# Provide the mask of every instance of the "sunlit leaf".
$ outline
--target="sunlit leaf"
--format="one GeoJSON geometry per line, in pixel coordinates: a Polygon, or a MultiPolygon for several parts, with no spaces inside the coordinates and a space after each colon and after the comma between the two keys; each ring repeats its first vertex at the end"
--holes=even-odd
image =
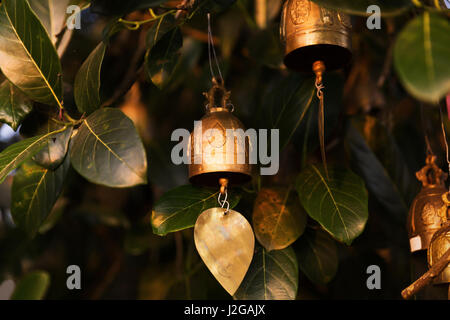
{"type": "Polygon", "coordinates": [[[66,11],[69,4],[70,0],[28,0],[31,7],[35,14],[36,14],[47,31],[54,45],[57,41],[57,35],[59,35],[63,29],[65,25],[66,21],[66,11]]]}
{"type": "Polygon", "coordinates": [[[282,250],[276,250],[268,252],[263,248],[258,246],[249,269],[242,283],[234,296],[235,299],[244,300],[295,300],[298,288],[298,264],[296,255],[293,249],[289,247],[282,250]]]}
{"type": "Polygon", "coordinates": [[[328,168],[329,178],[328,179],[322,166],[310,165],[301,172],[297,180],[297,190],[302,204],[309,216],[318,222],[334,237],[340,241],[350,245],[352,241],[362,233],[366,224],[368,217],[368,195],[363,180],[351,171],[344,169],[328,168]]]}
{"type": "Polygon", "coordinates": [[[46,104],[57,106],[61,106],[62,96],[62,88],[61,65],[56,51],[46,31],[39,20],[34,14],[26,0],[4,0],[0,8],[0,67],[7,78],[24,93],[31,99],[46,104]]]}
{"type": "Polygon", "coordinates": [[[131,120],[123,114],[121,110],[110,108],[104,108],[98,110],[85,119],[72,141],[72,146],[70,152],[73,167],[84,177],[88,180],[94,183],[114,187],[128,187],[147,183],[147,160],[145,150],[141,140],[131,120]]]}
{"type": "Polygon", "coordinates": [[[0,121],[7,124],[13,128],[13,130],[17,130],[18,127],[26,116],[30,113],[33,107],[33,103],[15,87],[12,83],[6,80],[0,85],[0,121]]]}
{"type": "Polygon", "coordinates": [[[100,78],[102,65],[106,50],[106,43],[101,42],[88,57],[79,70],[75,79],[74,92],[75,100],[79,111],[82,113],[90,114],[99,108],[101,103],[100,96],[100,78]]]}
{"type": "Polygon", "coordinates": [[[18,282],[14,291],[11,297],[11,300],[40,300],[44,298],[50,284],[50,276],[47,272],[43,271],[34,271],[27,274],[18,282]]]}
{"type": "MultiPolygon", "coordinates": [[[[194,226],[198,216],[204,211],[211,208],[219,206],[217,198],[220,191],[216,190],[196,187],[191,185],[185,185],[171,190],[163,195],[156,203],[152,213],[152,225],[154,234],[165,235],[168,233],[190,228],[194,226]]],[[[229,195],[228,199],[231,209],[236,206],[240,199],[240,193],[233,190],[229,195]]]]}
{"type": "Polygon", "coordinates": [[[338,259],[336,243],[329,235],[320,229],[316,230],[307,229],[295,246],[297,254],[302,259],[299,259],[299,265],[300,269],[312,282],[323,285],[331,281],[334,277],[338,268],[338,259]]]}
{"type": "Polygon", "coordinates": [[[294,189],[290,188],[266,188],[260,190],[255,201],[252,219],[255,235],[258,240],[268,251],[284,249],[294,242],[304,231],[306,223],[306,214],[299,202],[294,189]]]}
{"type": "Polygon", "coordinates": [[[436,103],[450,92],[450,65],[447,60],[450,54],[450,24],[448,19],[437,14],[431,13],[425,11],[422,15],[409,22],[405,28],[400,33],[397,38],[394,49],[394,61],[397,72],[402,83],[408,92],[419,100],[432,103],[436,103]]]}
{"type": "Polygon", "coordinates": [[[43,168],[31,161],[23,164],[14,177],[12,189],[12,200],[11,211],[15,224],[20,228],[26,231],[30,237],[34,237],[43,223],[49,215],[62,189],[65,177],[70,166],[70,160],[68,156],[63,164],[55,171],[43,168]]]}

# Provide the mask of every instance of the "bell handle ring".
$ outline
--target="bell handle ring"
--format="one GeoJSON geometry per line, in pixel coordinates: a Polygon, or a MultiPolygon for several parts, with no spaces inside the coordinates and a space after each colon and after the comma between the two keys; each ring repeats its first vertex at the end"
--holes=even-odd
{"type": "Polygon", "coordinates": [[[432,154],[427,155],[426,161],[426,165],[420,170],[416,174],[417,179],[422,182],[423,187],[433,187],[442,185],[447,178],[447,174],[442,171],[436,164],[436,156],[432,154]]]}
{"type": "Polygon", "coordinates": [[[230,103],[231,92],[226,90],[223,81],[218,80],[213,76],[212,81],[213,85],[208,92],[203,93],[207,99],[207,103],[206,108],[208,111],[212,108],[220,107],[228,110],[231,106],[231,112],[235,111],[234,110],[234,106],[230,103]]]}

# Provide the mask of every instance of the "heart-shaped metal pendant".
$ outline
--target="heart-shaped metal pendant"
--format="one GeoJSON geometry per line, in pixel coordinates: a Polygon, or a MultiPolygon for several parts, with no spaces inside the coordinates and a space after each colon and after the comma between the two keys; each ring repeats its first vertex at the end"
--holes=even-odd
{"type": "Polygon", "coordinates": [[[253,258],[255,241],[254,234],[250,224],[238,211],[230,210],[226,213],[224,208],[212,208],[203,212],[197,219],[194,230],[194,238],[196,247],[202,259],[210,271],[218,281],[230,295],[234,294],[243,280],[253,258]]]}

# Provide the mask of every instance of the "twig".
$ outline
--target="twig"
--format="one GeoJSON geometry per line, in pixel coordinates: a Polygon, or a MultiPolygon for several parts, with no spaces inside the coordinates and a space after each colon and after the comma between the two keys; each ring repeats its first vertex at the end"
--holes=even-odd
{"type": "Polygon", "coordinates": [[[450,262],[450,248],[444,254],[429,270],[413,283],[401,292],[403,299],[409,299],[418,292],[422,290],[426,286],[445,269],[450,262]]]}

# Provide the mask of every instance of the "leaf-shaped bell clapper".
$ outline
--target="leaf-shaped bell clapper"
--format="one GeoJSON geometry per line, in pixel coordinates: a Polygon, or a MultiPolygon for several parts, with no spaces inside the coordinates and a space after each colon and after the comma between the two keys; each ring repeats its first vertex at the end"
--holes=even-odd
{"type": "Polygon", "coordinates": [[[236,117],[232,113],[234,109],[230,102],[230,92],[226,91],[223,85],[213,78],[213,86],[205,96],[207,97],[206,114],[201,120],[196,122],[194,129],[190,137],[190,142],[189,155],[191,162],[189,166],[189,179],[191,183],[198,185],[215,187],[224,184],[218,180],[225,181],[232,185],[240,185],[246,183],[251,180],[251,173],[252,167],[249,161],[250,139],[244,135],[245,129],[241,121],[236,117]]]}
{"type": "Polygon", "coordinates": [[[305,72],[311,72],[313,64],[317,61],[322,61],[325,65],[327,70],[339,69],[345,66],[350,62],[352,57],[351,44],[351,21],[349,16],[340,12],[321,7],[312,1],[306,0],[287,0],[284,4],[282,12],[280,29],[281,39],[285,46],[285,52],[284,63],[290,69],[305,72]]]}
{"type": "Polygon", "coordinates": [[[429,246],[432,237],[435,232],[440,229],[442,222],[442,218],[440,215],[440,211],[444,204],[442,197],[447,191],[443,183],[448,176],[435,164],[436,156],[432,155],[428,155],[426,159],[426,165],[419,171],[416,174],[417,179],[422,182],[422,188],[413,201],[409,211],[407,222],[407,226],[411,252],[422,250],[426,250],[429,246]]]}
{"type": "MultiPolygon", "coordinates": [[[[445,204],[444,204],[440,213],[443,222],[442,226],[439,230],[435,232],[431,240],[427,255],[428,259],[428,263],[430,268],[435,263],[450,249],[450,231],[449,210],[448,212],[450,206],[449,193],[445,192],[442,196],[442,198],[445,204]]],[[[450,264],[448,264],[444,270],[434,279],[434,284],[441,284],[450,283],[450,264]]]]}

